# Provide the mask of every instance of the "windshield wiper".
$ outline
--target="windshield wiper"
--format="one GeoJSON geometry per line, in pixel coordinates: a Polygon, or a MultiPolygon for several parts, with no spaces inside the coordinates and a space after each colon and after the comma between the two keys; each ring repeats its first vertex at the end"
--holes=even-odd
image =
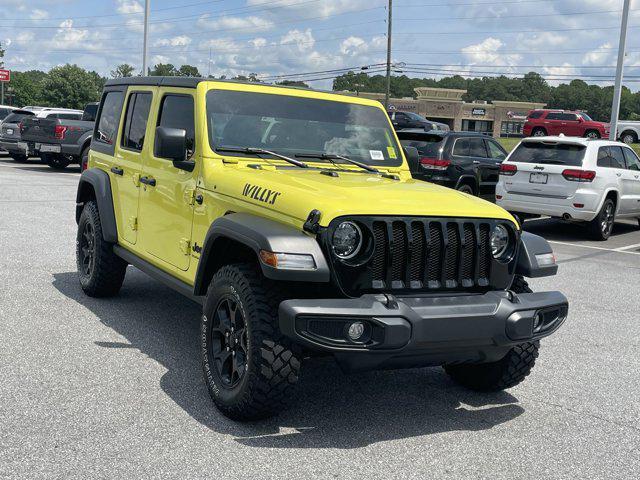
{"type": "Polygon", "coordinates": [[[373,167],[363,163],[356,161],[344,156],[336,154],[331,154],[323,153],[321,154],[296,154],[296,157],[301,158],[316,158],[324,160],[330,160],[335,166],[336,162],[333,160],[341,160],[353,165],[357,166],[367,171],[381,176],[388,179],[399,180],[399,176],[383,172],[373,167]]]}
{"type": "Polygon", "coordinates": [[[223,152],[232,152],[249,154],[258,155],[271,155],[275,157],[283,160],[298,167],[303,168],[309,168],[309,165],[301,161],[285,156],[269,150],[259,148],[249,147],[226,147],[224,146],[216,148],[216,151],[223,152]]]}

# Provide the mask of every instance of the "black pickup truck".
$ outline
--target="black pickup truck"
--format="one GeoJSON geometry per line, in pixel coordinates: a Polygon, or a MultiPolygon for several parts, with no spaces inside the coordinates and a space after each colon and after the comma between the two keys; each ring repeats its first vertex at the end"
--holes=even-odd
{"type": "Polygon", "coordinates": [[[42,161],[55,169],[63,169],[72,163],[86,164],[85,159],[87,158],[98,107],[98,103],[90,103],[85,106],[83,115],[81,120],[74,120],[55,118],[40,118],[36,116],[25,118],[22,123],[21,130],[21,141],[34,146],[42,161]]]}

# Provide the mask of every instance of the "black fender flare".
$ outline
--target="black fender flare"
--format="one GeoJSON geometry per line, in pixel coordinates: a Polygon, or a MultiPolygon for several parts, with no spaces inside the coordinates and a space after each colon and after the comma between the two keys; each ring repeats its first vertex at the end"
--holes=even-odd
{"type": "Polygon", "coordinates": [[[557,262],[550,265],[539,265],[536,255],[549,254],[553,254],[553,251],[548,241],[537,235],[527,232],[521,232],[520,245],[515,274],[530,278],[536,278],[556,275],[558,268],[557,262]]]}
{"type": "Polygon", "coordinates": [[[76,199],[76,221],[78,224],[84,204],[91,196],[92,190],[98,207],[104,240],[111,243],[117,243],[118,238],[116,221],[109,175],[105,172],[97,168],[92,168],[82,172],[79,182],[76,199]]]}
{"type": "Polygon", "coordinates": [[[292,270],[276,269],[259,261],[263,274],[270,279],[284,281],[325,283],[330,281],[330,268],[319,244],[315,238],[291,226],[272,220],[245,213],[231,213],[215,220],[210,226],[205,238],[202,248],[194,285],[194,294],[198,296],[206,294],[207,282],[215,272],[210,269],[216,254],[214,246],[218,240],[225,239],[235,241],[252,250],[258,259],[260,250],[279,253],[304,254],[313,256],[316,266],[315,270],[292,270]]]}
{"type": "Polygon", "coordinates": [[[477,195],[479,191],[479,180],[477,176],[476,175],[468,174],[463,174],[457,180],[454,188],[457,190],[459,186],[465,182],[465,180],[469,179],[473,181],[473,187],[477,195]]]}

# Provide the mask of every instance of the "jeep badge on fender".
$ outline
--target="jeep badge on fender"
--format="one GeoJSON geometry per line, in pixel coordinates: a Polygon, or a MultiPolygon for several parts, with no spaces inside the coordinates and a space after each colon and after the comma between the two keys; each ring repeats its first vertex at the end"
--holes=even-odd
{"type": "Polygon", "coordinates": [[[560,291],[533,293],[524,278],[554,275],[558,268],[550,245],[542,238],[522,230],[511,214],[500,207],[441,186],[413,179],[407,162],[420,162],[416,148],[402,147],[387,114],[378,101],[305,89],[181,77],[138,77],[107,80],[100,104],[86,170],[81,175],[77,195],[77,263],[80,286],[88,296],[107,297],[118,294],[130,264],[203,305],[199,335],[203,380],[217,409],[231,419],[246,421],[278,414],[293,398],[304,358],[332,356],[345,371],[440,366],[458,383],[480,392],[511,388],[523,380],[534,366],[541,340],[558,330],[568,316],[568,301],[560,291]]]}

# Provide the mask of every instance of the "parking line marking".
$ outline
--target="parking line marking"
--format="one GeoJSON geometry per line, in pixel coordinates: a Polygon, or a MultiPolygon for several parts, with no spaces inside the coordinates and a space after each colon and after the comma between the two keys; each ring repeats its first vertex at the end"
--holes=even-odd
{"type": "Polygon", "coordinates": [[[638,244],[635,244],[623,247],[620,247],[614,250],[618,251],[623,251],[635,248],[640,248],[640,243],[636,243],[638,244]]]}
{"type": "Polygon", "coordinates": [[[549,243],[553,243],[557,244],[577,247],[607,251],[615,253],[619,253],[636,255],[640,255],[640,252],[632,252],[626,251],[623,249],[635,247],[637,245],[633,245],[626,247],[622,247],[615,249],[600,247],[588,245],[584,245],[568,242],[549,240],[549,243]]]}

